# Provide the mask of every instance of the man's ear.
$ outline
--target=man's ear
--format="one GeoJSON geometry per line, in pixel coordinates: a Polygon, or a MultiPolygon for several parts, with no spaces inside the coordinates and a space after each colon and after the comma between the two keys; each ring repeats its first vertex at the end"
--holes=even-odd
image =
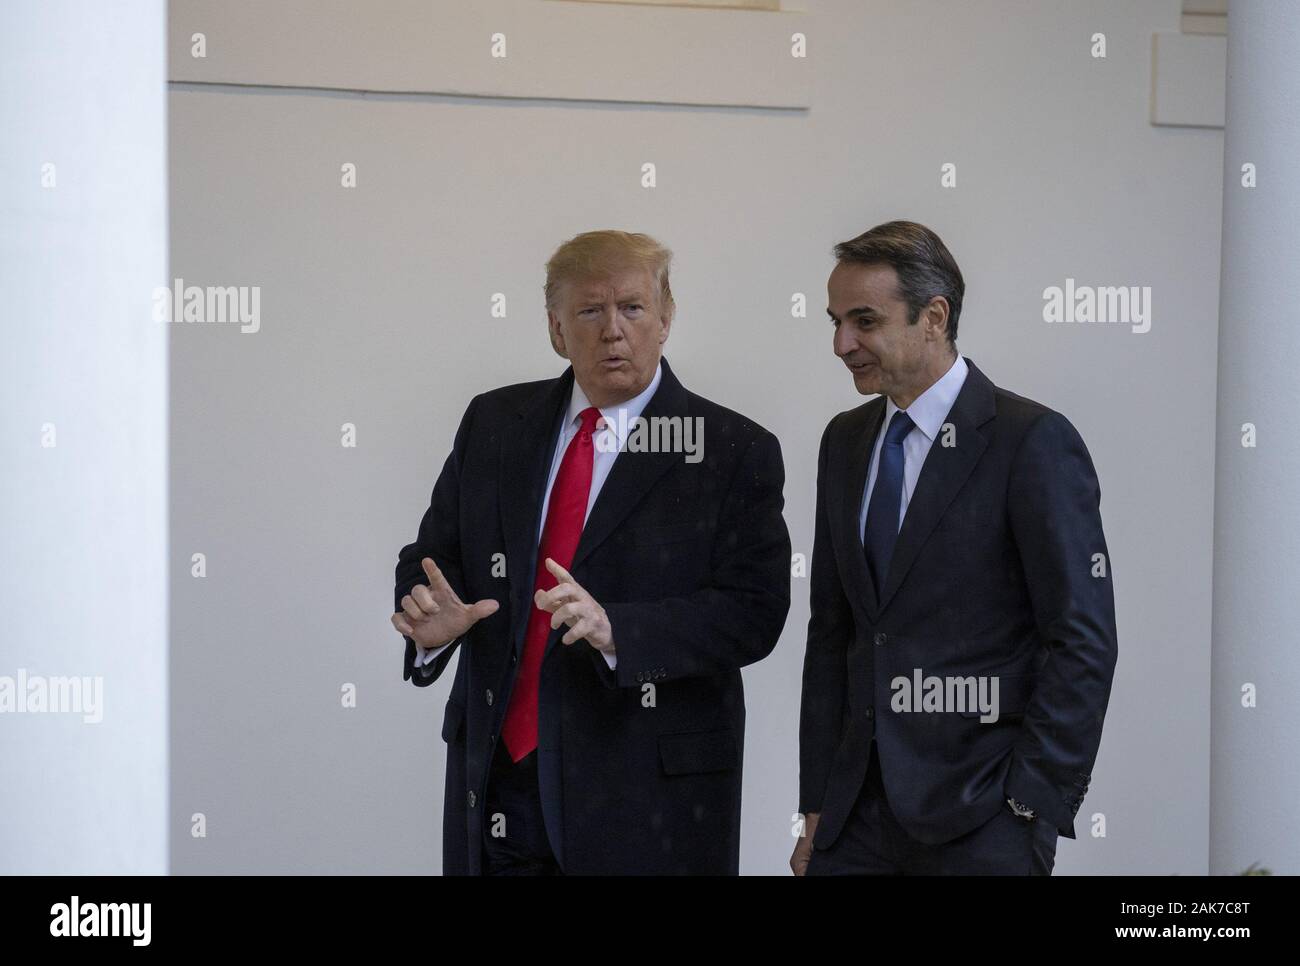
{"type": "Polygon", "coordinates": [[[927,305],[924,310],[928,327],[935,333],[935,338],[942,343],[946,343],[947,337],[947,324],[950,308],[946,297],[936,295],[927,305]]]}
{"type": "Polygon", "coordinates": [[[553,349],[561,358],[568,359],[567,350],[566,350],[558,318],[552,311],[548,310],[548,332],[553,349]]]}

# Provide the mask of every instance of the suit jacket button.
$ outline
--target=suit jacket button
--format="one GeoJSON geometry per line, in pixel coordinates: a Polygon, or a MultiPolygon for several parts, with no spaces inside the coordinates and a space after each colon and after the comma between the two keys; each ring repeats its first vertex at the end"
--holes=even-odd
{"type": "Polygon", "coordinates": [[[486,703],[489,707],[493,705],[494,701],[494,695],[491,689],[487,689],[485,695],[486,703]]]}
{"type": "Polygon", "coordinates": [[[870,720],[874,719],[874,707],[869,706],[866,710],[866,717],[870,720]]]}
{"type": "Polygon", "coordinates": [[[471,790],[468,793],[468,803],[470,808],[474,808],[476,803],[476,795],[475,791],[471,790]]]}
{"type": "Polygon", "coordinates": [[[887,638],[884,633],[876,633],[874,639],[874,643],[879,646],[882,646],[886,644],[887,638]]]}

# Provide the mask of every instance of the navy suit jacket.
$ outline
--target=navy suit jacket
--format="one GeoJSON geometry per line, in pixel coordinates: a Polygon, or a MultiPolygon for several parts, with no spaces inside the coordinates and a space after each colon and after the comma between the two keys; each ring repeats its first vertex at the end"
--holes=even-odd
{"type": "Polygon", "coordinates": [[[824,849],[836,842],[863,782],[874,737],[889,805],[910,835],[928,844],[947,842],[987,822],[1013,796],[1073,839],[1074,823],[1096,759],[1117,656],[1111,565],[1102,528],[1098,479],[1083,440],[1063,415],[997,386],[967,357],[968,375],[948,417],[955,445],[945,446],[942,434],[928,452],[903,521],[880,598],[869,576],[859,526],[859,512],[873,446],[884,417],[884,395],[831,419],[822,438],[819,457],[810,618],[804,665],[800,733],[800,812],[821,814],[812,845],[824,849]],[[984,724],[977,709],[935,712],[893,710],[891,681],[914,677],[918,667],[924,676],[998,679],[1000,717],[984,724]]]}
{"type": "MultiPolygon", "coordinates": [[[[690,464],[682,453],[624,451],[618,455],[585,524],[570,573],[606,609],[618,654],[614,671],[586,641],[558,644],[567,627],[554,630],[547,641],[539,688],[539,785],[548,838],[565,873],[737,873],[745,707],[740,668],[766,657],[779,638],[790,603],[790,542],[782,513],[784,473],[778,440],[759,425],[684,389],[664,358],[661,383],[641,415],[704,419],[703,460],[690,464]]],[[[430,555],[463,601],[496,598],[501,607],[423,668],[415,668],[415,643],[407,638],[403,674],[417,686],[428,686],[460,655],[441,731],[447,747],[443,850],[445,874],[481,874],[484,788],[518,666],[533,595],[540,516],[558,425],[575,377],[571,368],[557,379],[505,387],[475,397],[466,411],[414,542],[401,550],[396,570],[395,608],[416,583],[427,583],[419,561],[430,555]]]]}

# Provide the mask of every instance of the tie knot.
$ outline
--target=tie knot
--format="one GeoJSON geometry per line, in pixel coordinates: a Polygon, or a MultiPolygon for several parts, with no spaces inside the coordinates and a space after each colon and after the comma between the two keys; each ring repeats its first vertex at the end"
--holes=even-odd
{"type": "Polygon", "coordinates": [[[910,416],[904,411],[900,410],[894,414],[887,431],[886,444],[896,445],[901,443],[915,425],[910,416]]]}
{"type": "Polygon", "coordinates": [[[582,411],[579,415],[581,421],[580,432],[585,432],[589,435],[593,433],[597,422],[601,417],[601,413],[599,409],[595,407],[588,407],[582,411]]]}

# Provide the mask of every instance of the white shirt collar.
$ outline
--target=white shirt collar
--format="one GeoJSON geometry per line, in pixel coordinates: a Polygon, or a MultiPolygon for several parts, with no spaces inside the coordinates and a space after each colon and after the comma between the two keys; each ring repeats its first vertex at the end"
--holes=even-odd
{"type": "MultiPolygon", "coordinates": [[[[662,362],[656,366],[656,372],[648,386],[639,394],[626,402],[599,408],[605,423],[605,428],[614,433],[615,437],[618,441],[618,450],[622,450],[634,422],[640,415],[658,388],[662,378],[662,362]],[[618,416],[621,409],[624,413],[623,417],[618,416]]],[[[592,405],[575,377],[573,384],[565,425],[567,427],[573,425],[583,411],[592,405]]]]}
{"type": "MultiPolygon", "coordinates": [[[[913,401],[906,411],[914,423],[926,436],[933,443],[953,406],[969,371],[966,362],[959,353],[947,372],[913,401]]],[[[899,409],[890,398],[886,397],[884,427],[889,426],[893,416],[899,409]]]]}

